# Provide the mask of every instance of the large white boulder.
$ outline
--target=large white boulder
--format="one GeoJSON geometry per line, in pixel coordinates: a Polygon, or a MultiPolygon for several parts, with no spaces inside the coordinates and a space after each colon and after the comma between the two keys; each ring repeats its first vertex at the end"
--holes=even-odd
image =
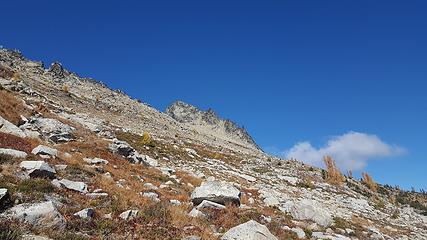
{"type": "Polygon", "coordinates": [[[14,158],[26,158],[28,154],[22,151],[12,149],[0,148],[0,153],[1,155],[5,155],[14,158]]]}
{"type": "Polygon", "coordinates": [[[58,150],[42,145],[40,145],[38,146],[32,150],[32,154],[37,155],[47,156],[56,157],[58,156],[58,150]]]}
{"type": "Polygon", "coordinates": [[[192,192],[191,197],[192,201],[195,205],[199,205],[203,200],[206,200],[224,205],[231,203],[239,205],[240,203],[240,198],[241,192],[236,187],[229,183],[220,181],[207,181],[209,182],[204,182],[192,192]]]}
{"type": "Polygon", "coordinates": [[[266,226],[259,223],[253,220],[250,220],[250,221],[232,228],[224,234],[221,238],[221,240],[277,240],[277,236],[276,238],[273,234],[272,235],[266,226]]]}
{"type": "Polygon", "coordinates": [[[14,207],[6,211],[5,215],[25,222],[35,227],[48,229],[52,228],[57,229],[64,229],[66,225],[65,219],[58,211],[54,205],[50,200],[46,202],[31,204],[21,204],[14,207]]]}
{"type": "Polygon", "coordinates": [[[67,142],[74,139],[74,134],[75,128],[63,123],[56,119],[33,117],[26,123],[19,127],[24,130],[29,130],[36,131],[42,134],[43,137],[55,143],[67,142]]]}
{"type": "Polygon", "coordinates": [[[326,227],[330,226],[333,222],[332,216],[326,211],[325,211],[323,206],[322,206],[317,202],[313,200],[307,199],[303,199],[298,202],[293,204],[291,208],[290,207],[290,212],[293,218],[299,220],[311,220],[324,227],[326,227]]]}
{"type": "Polygon", "coordinates": [[[0,116],[0,132],[11,134],[22,138],[26,137],[26,134],[19,128],[10,122],[0,116]]]}
{"type": "Polygon", "coordinates": [[[47,162],[41,161],[22,161],[20,164],[20,168],[27,170],[28,175],[33,178],[38,177],[44,177],[53,178],[56,173],[57,172],[46,163],[47,162]]]}
{"type": "Polygon", "coordinates": [[[52,182],[53,185],[60,188],[64,187],[65,188],[71,190],[77,191],[83,193],[87,193],[88,191],[87,186],[88,185],[83,182],[72,181],[70,180],[64,179],[60,180],[54,179],[52,182]]]}

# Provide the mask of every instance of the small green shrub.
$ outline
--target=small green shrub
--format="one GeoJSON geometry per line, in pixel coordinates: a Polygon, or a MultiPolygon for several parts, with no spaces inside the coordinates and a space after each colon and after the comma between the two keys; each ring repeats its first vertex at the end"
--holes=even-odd
{"type": "Polygon", "coordinates": [[[378,210],[384,209],[385,208],[385,204],[383,200],[379,199],[375,201],[374,204],[374,208],[378,210]]]}
{"type": "Polygon", "coordinates": [[[258,168],[253,168],[252,170],[257,173],[262,174],[269,172],[269,169],[266,167],[256,167],[258,168]]]}
{"type": "Polygon", "coordinates": [[[104,236],[108,235],[113,232],[115,226],[112,220],[106,219],[104,219],[96,222],[96,226],[98,233],[104,236]]]}
{"type": "Polygon", "coordinates": [[[150,222],[155,222],[159,224],[165,225],[169,225],[171,220],[171,213],[168,207],[165,203],[156,203],[148,205],[144,210],[143,210],[139,212],[139,216],[141,217],[142,221],[152,223],[150,222]]]}
{"type": "Polygon", "coordinates": [[[391,218],[393,219],[397,219],[399,216],[399,210],[395,210],[392,215],[391,218]]]}
{"type": "Polygon", "coordinates": [[[297,184],[296,184],[298,187],[310,189],[314,189],[315,187],[313,183],[311,183],[313,182],[307,179],[305,179],[302,181],[297,182],[297,184]]]}
{"type": "Polygon", "coordinates": [[[422,211],[426,211],[427,213],[427,206],[425,206],[418,201],[412,201],[410,204],[411,207],[415,209],[421,210],[422,211]]]}
{"type": "Polygon", "coordinates": [[[335,229],[339,228],[342,229],[351,228],[352,225],[346,220],[342,218],[338,217],[335,217],[333,218],[334,222],[333,228],[335,229]]]}
{"type": "Polygon", "coordinates": [[[16,188],[17,191],[23,193],[32,193],[36,192],[41,193],[48,193],[53,191],[54,187],[49,180],[36,178],[37,179],[27,179],[20,182],[18,184],[16,188]]]}
{"type": "Polygon", "coordinates": [[[12,156],[4,154],[0,154],[0,164],[10,163],[13,162],[14,158],[12,156]]]}
{"type": "Polygon", "coordinates": [[[73,177],[88,178],[94,177],[96,174],[95,170],[93,169],[88,169],[78,165],[70,165],[65,169],[65,173],[69,175],[72,175],[73,177]]]}
{"type": "Polygon", "coordinates": [[[44,198],[44,194],[49,193],[54,191],[54,187],[49,180],[45,179],[27,179],[19,182],[17,184],[14,188],[14,191],[21,193],[20,198],[26,202],[29,201],[38,201],[43,199],[44,198]]]}
{"type": "Polygon", "coordinates": [[[20,231],[19,227],[19,223],[11,221],[12,220],[1,220],[0,223],[0,239],[3,240],[16,240],[21,239],[22,232],[20,231]]]}

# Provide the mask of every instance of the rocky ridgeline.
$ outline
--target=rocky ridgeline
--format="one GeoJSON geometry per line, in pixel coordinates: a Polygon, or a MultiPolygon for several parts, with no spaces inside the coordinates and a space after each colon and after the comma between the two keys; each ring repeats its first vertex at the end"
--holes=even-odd
{"type": "Polygon", "coordinates": [[[251,146],[255,149],[260,149],[258,146],[249,134],[244,128],[240,127],[230,120],[225,120],[218,117],[215,112],[211,109],[206,111],[202,111],[195,107],[189,104],[179,101],[177,101],[167,108],[166,113],[171,117],[181,123],[187,124],[193,127],[195,130],[209,134],[222,139],[231,141],[242,144],[251,146]]]}
{"type": "Polygon", "coordinates": [[[177,102],[167,110],[167,115],[92,80],[81,78],[56,63],[46,70],[41,63],[29,61],[16,52],[0,49],[0,85],[7,90],[0,90],[0,158],[0,238],[11,239],[19,235],[24,239],[220,239],[228,240],[267,239],[427,239],[426,195],[422,193],[408,192],[380,184],[375,191],[357,179],[346,177],[342,186],[331,185],[325,179],[325,171],[293,160],[282,160],[263,153],[245,131],[228,121],[220,119],[211,111],[204,112],[185,103],[177,102]]]}

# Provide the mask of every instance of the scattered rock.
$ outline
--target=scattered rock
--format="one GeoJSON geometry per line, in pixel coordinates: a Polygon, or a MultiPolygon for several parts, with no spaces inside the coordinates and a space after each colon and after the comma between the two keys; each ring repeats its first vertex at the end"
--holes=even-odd
{"type": "Polygon", "coordinates": [[[64,229],[66,225],[65,219],[63,217],[57,210],[53,203],[50,201],[45,202],[30,204],[21,204],[14,207],[6,211],[5,215],[10,217],[18,219],[38,228],[49,229],[51,228],[56,229],[64,229]]]}
{"type": "Polygon", "coordinates": [[[228,203],[237,204],[235,205],[240,205],[240,198],[241,192],[235,187],[231,184],[226,182],[214,181],[209,181],[203,183],[192,192],[191,197],[194,204],[198,205],[204,200],[206,200],[224,205],[228,203]]]}
{"type": "Polygon", "coordinates": [[[33,235],[23,235],[21,238],[21,240],[51,240],[51,239],[46,237],[33,235]]]}
{"type": "Polygon", "coordinates": [[[268,197],[263,200],[265,205],[268,206],[276,206],[280,205],[280,203],[278,199],[274,197],[270,196],[268,197]]]}
{"type": "Polygon", "coordinates": [[[290,212],[293,218],[299,220],[311,220],[324,227],[326,227],[330,226],[333,222],[333,220],[330,214],[324,210],[325,209],[316,202],[316,201],[308,199],[302,199],[302,200],[294,204],[291,208],[290,212]]]}
{"type": "Polygon", "coordinates": [[[181,201],[173,199],[171,201],[170,199],[170,204],[176,206],[180,206],[182,204],[181,201]]]}
{"type": "Polygon", "coordinates": [[[26,137],[26,134],[19,128],[12,123],[8,121],[0,116],[0,132],[11,134],[22,138],[26,137]]]}
{"type": "Polygon", "coordinates": [[[143,163],[149,166],[156,167],[158,166],[158,164],[157,160],[154,159],[147,155],[145,155],[143,159],[143,163]]]}
{"type": "Polygon", "coordinates": [[[7,189],[5,188],[0,188],[0,212],[11,204],[10,199],[10,197],[7,189]]]}
{"type": "Polygon", "coordinates": [[[151,183],[144,183],[143,186],[148,189],[151,190],[158,190],[158,187],[151,183]]]}
{"type": "Polygon", "coordinates": [[[245,223],[232,228],[224,234],[221,238],[221,240],[279,240],[273,235],[272,235],[266,226],[259,223],[255,221],[252,220],[245,223]]]}
{"type": "Polygon", "coordinates": [[[144,198],[148,198],[156,202],[160,202],[159,195],[157,193],[151,192],[145,192],[147,193],[143,193],[142,195],[144,198]]]}
{"type": "Polygon", "coordinates": [[[182,238],[182,240],[201,240],[201,237],[197,236],[189,236],[182,238]]]}
{"type": "Polygon", "coordinates": [[[256,180],[256,178],[252,176],[246,174],[240,173],[233,171],[226,171],[231,174],[242,178],[250,182],[255,182],[256,180]]]}
{"type": "Polygon", "coordinates": [[[68,142],[74,139],[74,133],[75,129],[74,128],[55,119],[36,117],[32,117],[29,121],[19,128],[24,129],[31,130],[40,132],[42,136],[46,139],[50,140],[51,142],[56,143],[68,142]]]}
{"type": "Polygon", "coordinates": [[[84,158],[84,161],[90,164],[106,164],[110,163],[106,160],[99,158],[94,158],[92,159],[88,158],[84,158]]]}
{"type": "Polygon", "coordinates": [[[125,141],[121,141],[117,139],[113,139],[112,143],[110,143],[109,148],[110,151],[114,153],[122,156],[128,159],[129,162],[134,163],[141,163],[144,159],[145,158],[141,155],[125,141]]]}
{"type": "Polygon", "coordinates": [[[78,217],[84,219],[92,218],[94,213],[94,210],[91,208],[88,208],[84,209],[74,214],[73,215],[78,217]]]}
{"type": "Polygon", "coordinates": [[[0,148],[0,153],[1,155],[5,155],[14,158],[25,158],[29,155],[28,154],[22,151],[11,149],[0,148]]]}
{"type": "Polygon", "coordinates": [[[378,229],[371,227],[369,228],[368,229],[368,230],[370,234],[370,239],[375,240],[383,240],[385,239],[383,235],[378,229]]]}
{"type": "Polygon", "coordinates": [[[205,217],[205,214],[204,213],[200,211],[195,208],[194,208],[189,212],[188,216],[195,218],[201,218],[205,217]]]}
{"type": "Polygon", "coordinates": [[[197,210],[201,210],[206,208],[217,209],[223,209],[227,208],[223,205],[213,202],[207,200],[203,200],[196,208],[197,210]]]}
{"type": "Polygon", "coordinates": [[[138,210],[128,210],[124,212],[119,215],[119,217],[123,219],[124,220],[129,220],[137,216],[139,212],[138,210]]]}
{"type": "Polygon", "coordinates": [[[170,175],[175,173],[176,171],[174,169],[166,167],[162,167],[158,169],[165,175],[170,176],[170,175]]]}
{"type": "Polygon", "coordinates": [[[299,181],[299,179],[295,177],[288,176],[284,176],[280,175],[279,174],[278,179],[283,180],[293,185],[296,185],[299,181]]]}
{"type": "Polygon", "coordinates": [[[291,231],[295,233],[296,233],[299,239],[304,239],[306,236],[305,232],[300,228],[298,227],[296,228],[292,228],[291,231]]]}
{"type": "Polygon", "coordinates": [[[60,180],[54,179],[52,182],[53,185],[60,188],[64,187],[65,188],[83,193],[87,193],[87,185],[83,182],[78,182],[65,179],[60,180]]]}
{"type": "Polygon", "coordinates": [[[342,235],[336,234],[328,234],[320,232],[313,232],[312,235],[313,238],[318,239],[323,239],[340,240],[351,240],[350,238],[342,235]]]}
{"type": "Polygon", "coordinates": [[[47,164],[46,162],[42,161],[22,161],[20,164],[20,168],[27,170],[27,174],[32,178],[38,178],[36,177],[47,178],[54,178],[56,171],[47,164]]]}
{"type": "Polygon", "coordinates": [[[58,156],[58,152],[57,150],[46,146],[40,145],[38,146],[32,150],[32,154],[36,155],[40,155],[50,157],[56,157],[58,156]]]}
{"type": "Polygon", "coordinates": [[[69,165],[60,164],[59,165],[55,165],[54,167],[56,171],[64,171],[68,166],[69,165]]]}

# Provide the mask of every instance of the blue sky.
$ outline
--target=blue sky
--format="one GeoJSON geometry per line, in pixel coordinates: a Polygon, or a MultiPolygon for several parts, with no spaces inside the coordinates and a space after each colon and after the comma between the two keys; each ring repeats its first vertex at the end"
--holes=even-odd
{"type": "Polygon", "coordinates": [[[0,46],[19,49],[30,58],[44,61],[47,65],[56,60],[62,62],[65,67],[83,76],[93,77],[163,110],[172,102],[179,99],[193,104],[203,109],[211,107],[221,115],[244,125],[262,147],[275,154],[305,156],[310,159],[329,152],[341,158],[342,167],[357,161],[355,171],[368,171],[377,181],[407,188],[413,187],[427,189],[427,82],[427,1],[181,1],[72,1],[61,3],[41,0],[37,1],[6,1],[2,4],[0,46]]]}

